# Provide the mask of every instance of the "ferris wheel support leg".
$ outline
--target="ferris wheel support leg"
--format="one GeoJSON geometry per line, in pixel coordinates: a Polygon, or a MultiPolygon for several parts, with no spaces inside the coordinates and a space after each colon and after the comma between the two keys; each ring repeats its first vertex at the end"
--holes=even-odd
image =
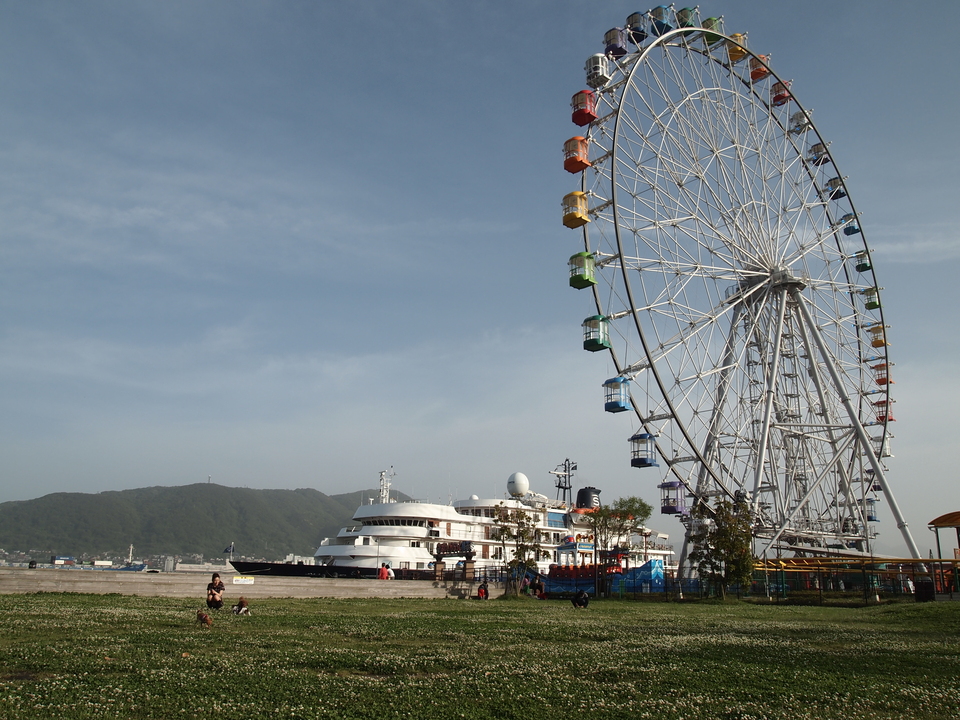
{"type": "MultiPolygon", "coordinates": [[[[724,352],[720,363],[721,371],[719,377],[713,411],[710,421],[706,441],[703,448],[702,457],[708,460],[712,459],[715,453],[720,424],[723,416],[721,409],[725,406],[730,387],[733,374],[731,370],[735,354],[737,329],[742,313],[742,303],[735,306],[730,322],[730,326],[726,339],[724,352]]],[[[701,467],[698,475],[696,492],[698,498],[704,490],[705,484],[713,477],[707,472],[705,462],[701,467]]]]}
{"type": "Polygon", "coordinates": [[[757,464],[754,475],[752,493],[753,513],[756,514],[759,504],[759,489],[762,480],[771,421],[773,403],[776,390],[776,370],[780,361],[785,312],[786,312],[786,293],[781,292],[778,313],[778,321],[772,357],[766,370],[768,374],[766,386],[760,439],[758,449],[757,464]]]}
{"type": "Polygon", "coordinates": [[[799,515],[810,499],[820,488],[823,482],[836,465],[842,451],[846,450],[854,441],[854,435],[851,434],[842,445],[835,445],[834,459],[832,463],[826,465],[815,479],[804,496],[797,502],[796,506],[783,522],[780,527],[768,541],[761,554],[765,554],[774,549],[774,545],[780,538],[786,529],[791,526],[795,518],[799,515]]]}
{"type": "Polygon", "coordinates": [[[678,590],[682,600],[682,586],[683,580],[693,577],[693,569],[692,565],[685,573],[685,567],[688,556],[691,528],[687,527],[685,532],[684,539],[677,567],[677,576],[678,590]]]}
{"type": "MultiPolygon", "coordinates": [[[[831,407],[831,403],[827,401],[827,393],[825,387],[826,382],[811,351],[808,366],[808,372],[814,383],[821,406],[826,413],[831,407]]],[[[843,489],[847,498],[853,498],[855,495],[851,476],[844,466],[838,465],[843,489]]],[[[838,439],[834,430],[831,426],[827,434],[834,458],[839,457],[841,450],[838,446],[838,439]]],[[[799,323],[798,328],[801,334],[804,346],[812,349],[812,343],[804,323],[799,323]]],[[[824,418],[832,425],[837,419],[830,414],[824,418]]],[[[846,441],[843,449],[846,450],[846,441]]]]}
{"type": "Polygon", "coordinates": [[[886,481],[883,469],[873,448],[871,441],[856,412],[842,382],[835,364],[801,294],[799,287],[791,287],[790,293],[800,311],[835,386],[860,443],[865,451],[875,475],[875,479],[880,482],[883,493],[889,504],[902,536],[913,558],[920,558],[920,552],[913,538],[906,521],[886,481]]]}

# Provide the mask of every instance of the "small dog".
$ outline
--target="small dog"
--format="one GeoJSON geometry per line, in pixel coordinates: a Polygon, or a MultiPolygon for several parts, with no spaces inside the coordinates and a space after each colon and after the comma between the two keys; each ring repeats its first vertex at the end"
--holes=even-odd
{"type": "Polygon", "coordinates": [[[212,627],[212,620],[210,616],[202,611],[203,610],[198,610],[196,620],[197,624],[208,627],[212,627]]]}
{"type": "Polygon", "coordinates": [[[239,599],[237,604],[232,607],[233,614],[244,615],[249,615],[249,610],[248,603],[242,595],[239,599]]]}

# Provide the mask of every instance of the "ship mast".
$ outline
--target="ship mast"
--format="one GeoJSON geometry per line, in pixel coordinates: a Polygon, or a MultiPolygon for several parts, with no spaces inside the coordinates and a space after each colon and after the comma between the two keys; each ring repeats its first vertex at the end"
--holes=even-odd
{"type": "Polygon", "coordinates": [[[572,498],[572,480],[573,474],[577,467],[576,462],[572,461],[568,458],[553,471],[549,473],[556,476],[557,497],[557,501],[562,503],[569,507],[573,507],[572,498]]]}
{"type": "Polygon", "coordinates": [[[379,488],[379,503],[386,504],[390,502],[389,493],[391,485],[391,480],[395,475],[395,473],[392,466],[390,466],[390,471],[380,471],[379,488]]]}

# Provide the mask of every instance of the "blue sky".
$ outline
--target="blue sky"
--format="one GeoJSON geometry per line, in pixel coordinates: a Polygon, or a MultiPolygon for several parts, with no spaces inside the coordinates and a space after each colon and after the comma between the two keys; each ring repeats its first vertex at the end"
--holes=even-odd
{"type": "MultiPolygon", "coordinates": [[[[577,131],[569,118],[569,97],[584,86],[583,61],[601,48],[602,33],[642,7],[629,3],[40,2],[0,4],[0,483],[0,502],[64,491],[87,492],[207,481],[257,488],[311,487],[331,494],[372,487],[380,470],[396,467],[395,488],[425,500],[502,493],[509,473],[524,471],[538,490],[553,495],[549,471],[569,456],[580,464],[576,485],[595,484],[606,501],[634,493],[656,504],[658,476],[629,468],[627,439],[635,429],[628,419],[603,413],[601,384],[611,373],[610,361],[580,349],[580,321],[590,313],[589,299],[566,286],[566,261],[580,240],[560,223],[560,200],[576,183],[562,168],[561,143],[577,131]]],[[[959,301],[958,65],[950,23],[954,3],[929,1],[908,17],[897,2],[727,2],[701,5],[702,15],[724,15],[728,31],[747,31],[751,48],[766,54],[813,116],[852,192],[883,289],[897,399],[890,481],[921,549],[934,547],[927,521],[960,505],[953,455],[960,347],[952,318],[959,301]]],[[[893,519],[881,508],[880,547],[903,552],[893,519]]],[[[656,515],[651,524],[679,539],[680,525],[656,515]]]]}

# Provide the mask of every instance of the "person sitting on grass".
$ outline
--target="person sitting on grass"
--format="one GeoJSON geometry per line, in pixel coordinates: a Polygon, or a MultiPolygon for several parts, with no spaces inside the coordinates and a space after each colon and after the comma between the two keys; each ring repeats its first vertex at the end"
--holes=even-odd
{"type": "Polygon", "coordinates": [[[571,600],[574,607],[580,609],[585,609],[588,607],[589,597],[585,590],[579,589],[571,600]]]}
{"type": "Polygon", "coordinates": [[[207,587],[207,596],[206,600],[208,608],[218,610],[223,607],[223,600],[222,598],[225,588],[220,578],[219,573],[213,573],[211,581],[207,587]]]}
{"type": "Polygon", "coordinates": [[[531,592],[537,599],[546,599],[545,586],[543,581],[539,576],[531,583],[530,588],[531,592]]]}

